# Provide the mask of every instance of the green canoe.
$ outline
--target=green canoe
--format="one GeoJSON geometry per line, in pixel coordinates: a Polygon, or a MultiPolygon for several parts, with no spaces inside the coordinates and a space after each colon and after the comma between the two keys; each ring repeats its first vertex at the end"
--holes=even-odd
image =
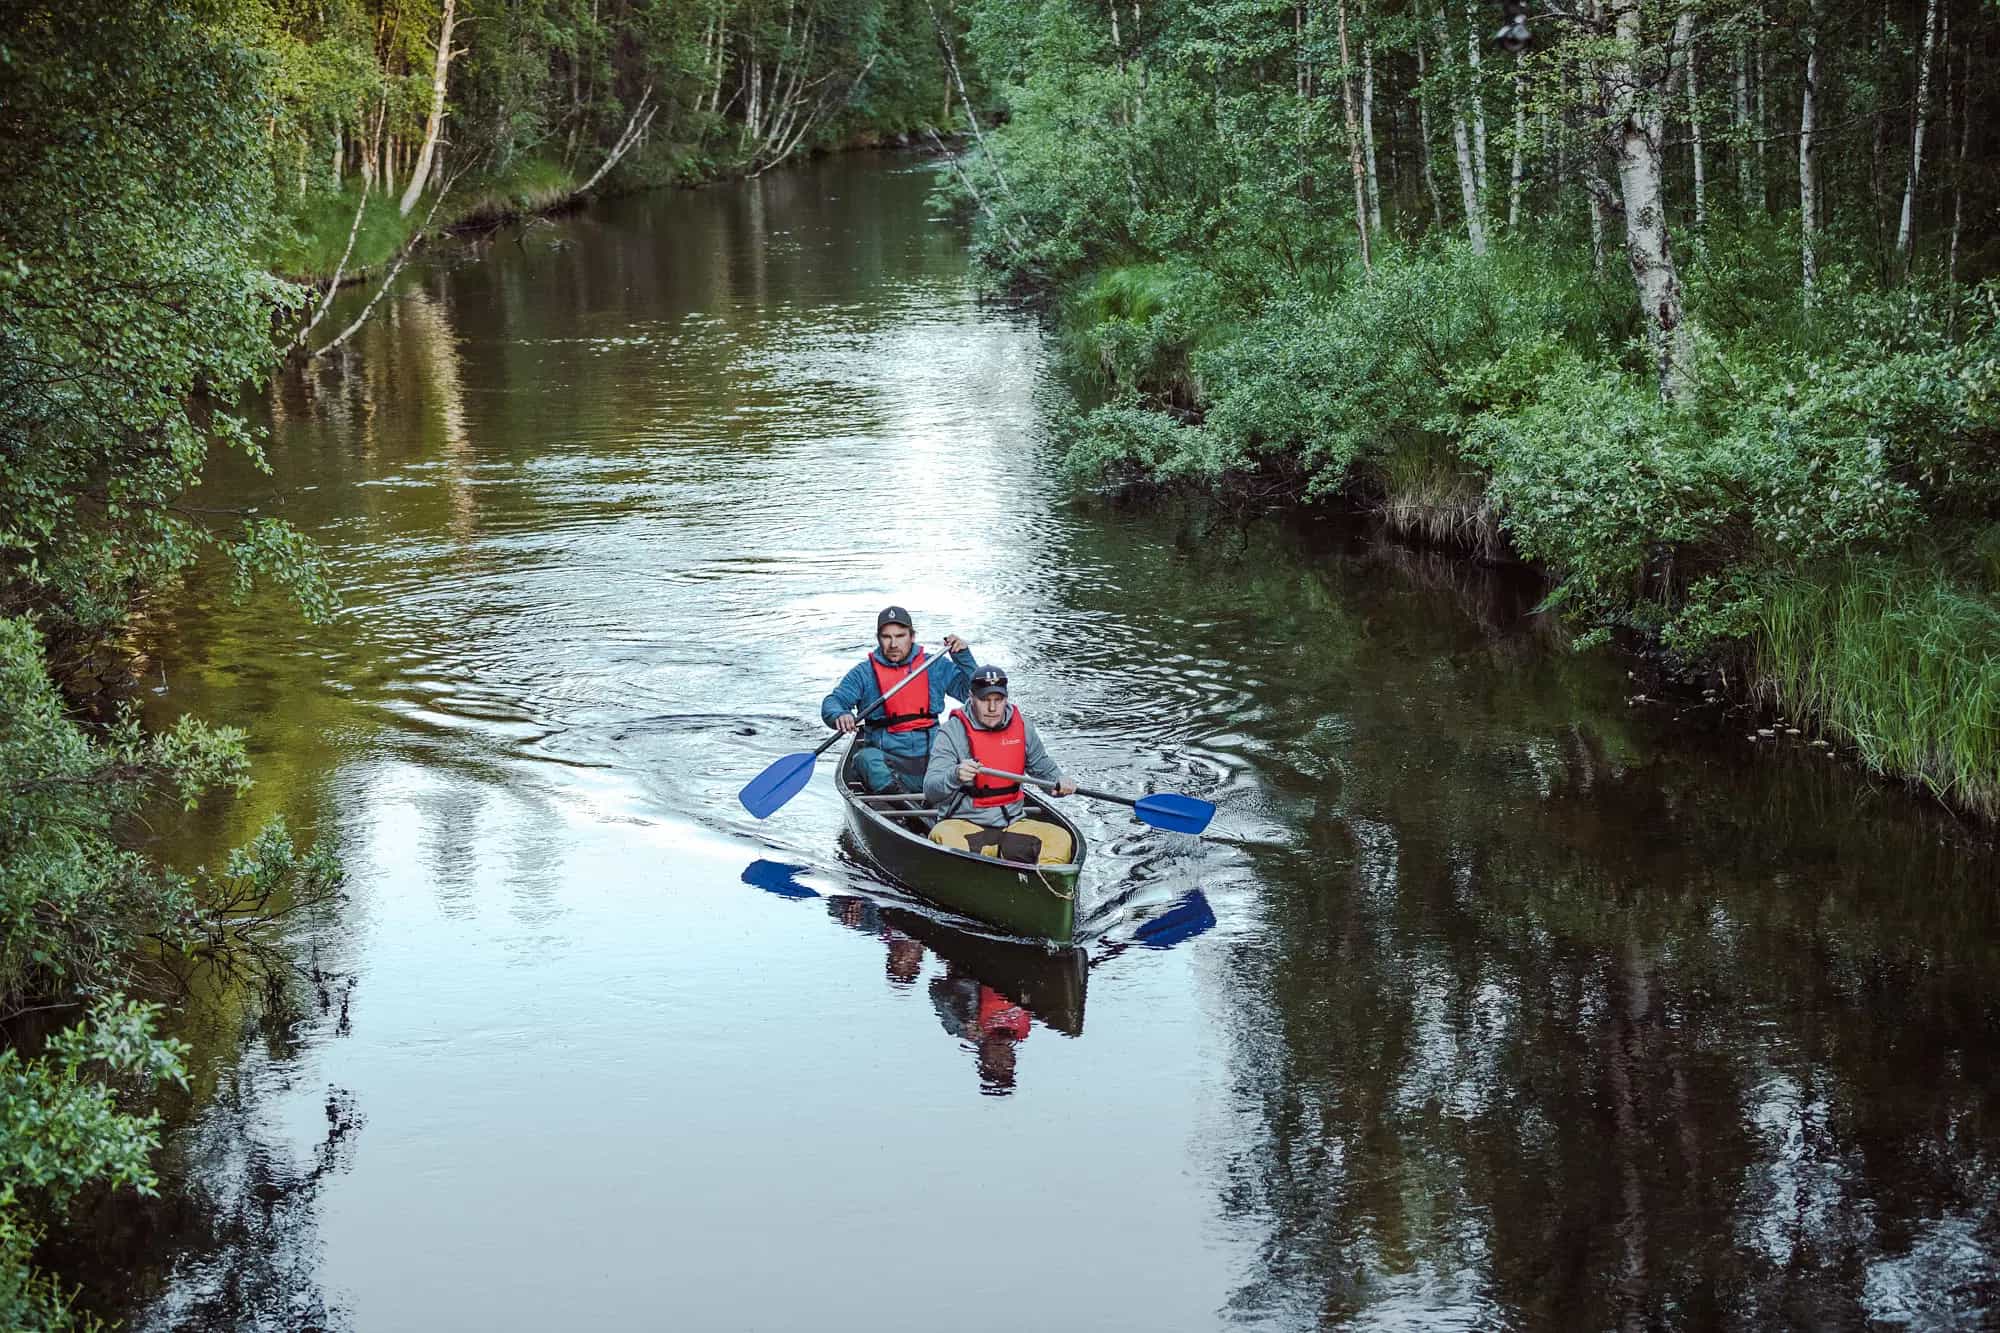
{"type": "Polygon", "coordinates": [[[935,817],[919,796],[878,796],[867,794],[855,768],[856,748],[851,744],[840,765],[839,779],[847,827],[862,853],[893,881],[946,908],[1017,935],[1040,938],[1065,946],[1072,942],[1076,925],[1076,890],[1087,852],[1080,829],[1031,790],[1026,796],[1030,816],[1062,826],[1071,833],[1076,851],[1069,864],[1032,866],[947,848],[931,842],[926,834],[935,817]]]}

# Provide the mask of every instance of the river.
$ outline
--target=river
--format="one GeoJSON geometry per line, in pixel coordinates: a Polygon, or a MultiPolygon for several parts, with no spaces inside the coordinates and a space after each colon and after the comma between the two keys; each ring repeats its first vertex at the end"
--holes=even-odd
{"type": "Polygon", "coordinates": [[[322,628],[205,573],[151,616],[142,645],[154,716],[189,711],[248,730],[259,785],[240,802],[206,808],[172,854],[212,861],[274,814],[342,851],[347,899],[298,925],[315,995],[282,1023],[223,986],[189,1015],[194,1090],[172,1102],[162,1199],[102,1209],[87,1255],[67,1255],[91,1302],[144,1328],[1175,1329],[1966,1326],[2000,1317],[2000,1072],[2000,861],[1937,808],[1699,698],[1643,699],[1619,657],[1571,652],[1524,579],[1389,543],[1351,521],[1071,501],[1054,475],[1064,377],[1046,325],[974,291],[960,231],[932,214],[922,160],[863,153],[706,190],[655,193],[497,235],[413,271],[344,354],[264,396],[274,473],[223,460],[199,501],[289,517],[323,543],[345,606],[322,628]],[[979,938],[895,895],[844,851],[829,771],[768,821],[749,819],[734,794],[770,760],[818,742],[817,705],[892,601],[1001,666],[1070,773],[1112,792],[1186,791],[1218,803],[1216,842],[1145,830],[1113,806],[1071,802],[1093,844],[1080,957],[979,938]],[[1026,999],[1032,1019],[990,1023],[993,1006],[1026,999]]]}

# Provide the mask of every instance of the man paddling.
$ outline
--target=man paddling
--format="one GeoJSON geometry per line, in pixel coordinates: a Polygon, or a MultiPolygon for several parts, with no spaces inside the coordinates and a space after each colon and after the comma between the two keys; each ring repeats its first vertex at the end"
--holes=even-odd
{"type": "Polygon", "coordinates": [[[979,773],[980,768],[1025,775],[1054,784],[1054,795],[1067,797],[1077,790],[1046,751],[1032,722],[1009,701],[1007,676],[999,667],[983,666],[971,672],[971,701],[938,728],[923,782],[925,801],[943,816],[929,836],[941,845],[1025,863],[1068,864],[1074,852],[1070,833],[1055,823],[1024,818],[1027,806],[1019,783],[979,773]]]}
{"type": "Polygon", "coordinates": [[[914,792],[922,788],[938,719],[944,712],[945,698],[966,699],[969,675],[978,666],[965,642],[954,634],[943,638],[949,656],[926,669],[927,681],[902,690],[883,707],[873,707],[912,673],[924,667],[925,650],[915,643],[913,623],[907,609],[892,605],[878,613],[877,649],[849,671],[822,703],[822,716],[827,725],[843,732],[862,731],[857,765],[871,793],[914,792]]]}

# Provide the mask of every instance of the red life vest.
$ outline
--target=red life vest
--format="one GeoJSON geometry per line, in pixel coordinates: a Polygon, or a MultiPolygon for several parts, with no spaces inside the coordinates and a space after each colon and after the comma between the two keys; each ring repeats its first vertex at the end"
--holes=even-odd
{"type": "MultiPolygon", "coordinates": [[[[962,710],[954,714],[961,722],[974,763],[984,767],[1012,773],[1025,773],[1025,720],[1020,708],[1014,707],[1007,723],[1002,728],[991,730],[974,727],[967,711],[962,710]]],[[[975,778],[972,803],[975,807],[986,808],[1009,805],[1021,797],[1020,784],[980,774],[975,778]]]]}
{"type": "MultiPolygon", "coordinates": [[[[937,713],[930,709],[931,691],[927,680],[911,688],[906,688],[883,706],[882,715],[871,724],[885,724],[889,732],[905,732],[930,728],[937,724],[937,713]]],[[[919,645],[904,662],[896,666],[886,666],[872,653],[868,659],[873,669],[879,691],[884,697],[924,661],[925,651],[919,645]]]]}
{"type": "Polygon", "coordinates": [[[977,1023],[980,1036],[1007,1035],[1017,1041],[1026,1039],[1031,1029],[1032,1015],[1030,1011],[992,988],[981,985],[978,998],[977,1023]]]}

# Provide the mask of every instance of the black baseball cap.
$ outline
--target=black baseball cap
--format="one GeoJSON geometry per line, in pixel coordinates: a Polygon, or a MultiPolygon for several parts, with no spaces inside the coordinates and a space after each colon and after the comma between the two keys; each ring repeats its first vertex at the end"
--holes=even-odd
{"type": "Polygon", "coordinates": [[[1004,670],[996,666],[983,666],[976,669],[971,676],[970,691],[975,698],[996,693],[1005,696],[1008,692],[1008,679],[1004,670]]]}
{"type": "Polygon", "coordinates": [[[913,621],[908,611],[904,607],[892,605],[883,609],[877,616],[877,631],[890,624],[898,624],[913,630],[913,621]]]}

